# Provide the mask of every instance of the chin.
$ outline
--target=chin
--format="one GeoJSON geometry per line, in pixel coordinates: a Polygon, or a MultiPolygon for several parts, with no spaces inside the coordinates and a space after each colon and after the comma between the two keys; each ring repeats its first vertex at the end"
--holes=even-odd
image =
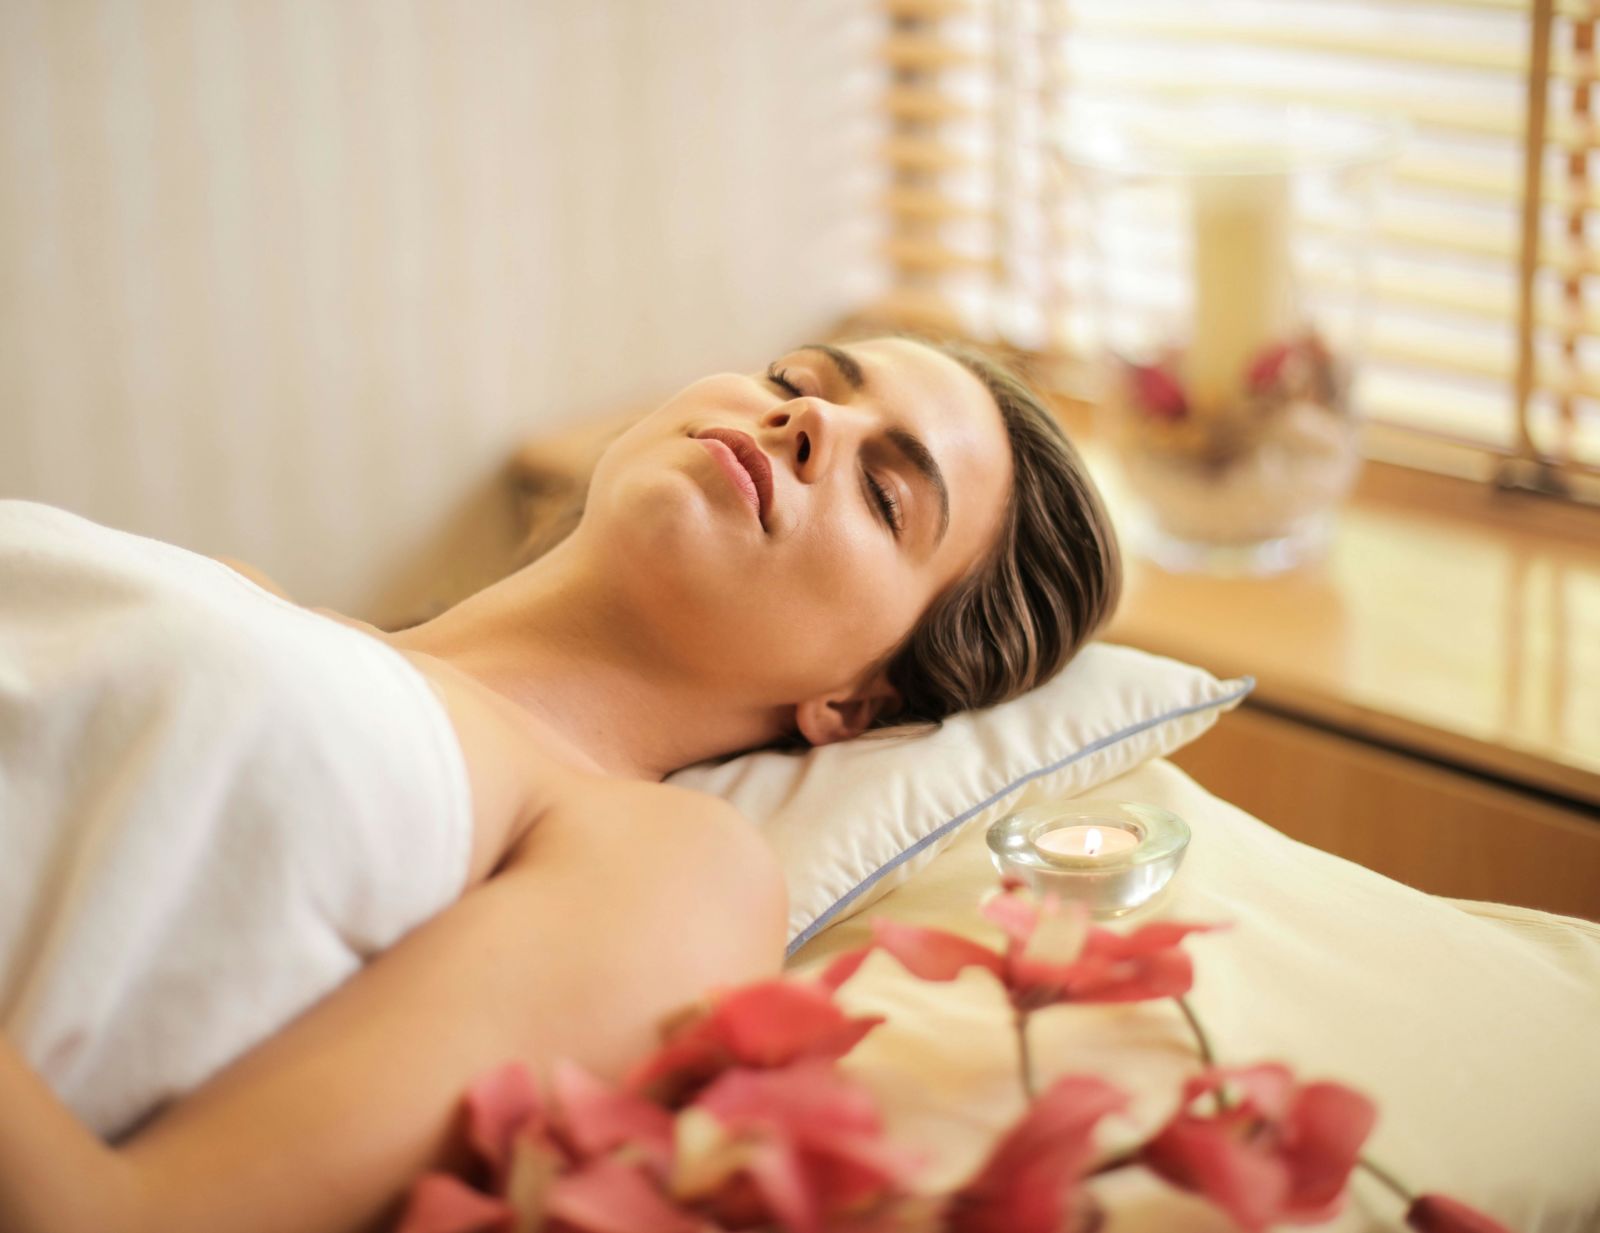
{"type": "Polygon", "coordinates": [[[684,604],[738,591],[750,565],[748,550],[737,537],[727,535],[726,512],[712,508],[704,493],[694,492],[692,479],[670,492],[655,490],[610,511],[603,523],[603,533],[593,538],[601,563],[608,571],[650,587],[665,602],[684,604]]]}
{"type": "Polygon", "coordinates": [[[591,541],[602,566],[627,576],[648,579],[664,593],[687,590],[700,597],[717,597],[723,604],[746,590],[763,534],[759,522],[733,499],[736,494],[712,491],[711,484],[722,480],[696,456],[705,449],[685,435],[666,450],[651,448],[618,467],[597,467],[592,479],[586,520],[592,520],[591,541]]]}

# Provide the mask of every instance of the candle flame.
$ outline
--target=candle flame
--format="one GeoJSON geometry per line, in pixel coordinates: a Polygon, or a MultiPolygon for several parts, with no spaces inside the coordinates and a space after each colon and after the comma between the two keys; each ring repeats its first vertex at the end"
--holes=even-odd
{"type": "Polygon", "coordinates": [[[1090,827],[1085,842],[1086,855],[1098,855],[1103,843],[1103,839],[1099,828],[1090,827]]]}

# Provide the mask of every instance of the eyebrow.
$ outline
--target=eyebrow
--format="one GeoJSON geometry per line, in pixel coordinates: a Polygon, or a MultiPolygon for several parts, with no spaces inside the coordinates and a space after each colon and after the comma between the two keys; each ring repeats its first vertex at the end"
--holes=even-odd
{"type": "MultiPolygon", "coordinates": [[[[940,509],[940,521],[935,540],[935,548],[944,539],[949,524],[949,501],[947,484],[937,460],[920,437],[902,425],[892,425],[885,432],[886,437],[911,467],[931,486],[938,498],[940,509]]],[[[860,364],[852,355],[838,347],[823,343],[806,343],[795,350],[817,351],[830,359],[847,385],[855,392],[867,392],[867,380],[860,364]]]]}
{"type": "Polygon", "coordinates": [[[841,375],[852,390],[859,392],[864,391],[866,386],[865,375],[858,361],[847,352],[838,347],[824,343],[806,343],[796,349],[818,351],[831,359],[841,375]]]}

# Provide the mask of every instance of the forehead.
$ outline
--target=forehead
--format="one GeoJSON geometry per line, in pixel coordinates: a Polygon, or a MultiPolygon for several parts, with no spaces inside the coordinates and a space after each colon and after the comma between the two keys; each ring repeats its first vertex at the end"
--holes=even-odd
{"type": "Polygon", "coordinates": [[[993,423],[998,429],[998,412],[989,393],[981,380],[961,363],[936,350],[908,340],[888,338],[852,343],[842,348],[860,363],[867,388],[895,419],[933,431],[936,427],[958,432],[963,428],[979,430],[993,423]]]}
{"type": "MultiPolygon", "coordinates": [[[[890,422],[902,425],[923,439],[948,477],[956,478],[969,471],[992,471],[1000,457],[1010,457],[1005,431],[995,400],[980,378],[959,361],[927,346],[903,339],[884,338],[846,344],[841,348],[860,365],[864,389],[853,398],[869,397],[878,404],[890,422]]],[[[817,354],[818,363],[831,368],[829,361],[817,354]]]]}
{"type": "MultiPolygon", "coordinates": [[[[998,517],[1010,469],[1009,443],[996,401],[980,378],[960,362],[932,348],[905,339],[883,338],[845,344],[840,348],[860,366],[863,388],[850,394],[851,400],[869,399],[879,407],[887,421],[903,426],[923,440],[946,478],[951,508],[951,526],[941,550],[964,558],[974,542],[984,540],[998,517]]],[[[824,369],[832,371],[831,361],[816,352],[806,352],[824,369]]]]}

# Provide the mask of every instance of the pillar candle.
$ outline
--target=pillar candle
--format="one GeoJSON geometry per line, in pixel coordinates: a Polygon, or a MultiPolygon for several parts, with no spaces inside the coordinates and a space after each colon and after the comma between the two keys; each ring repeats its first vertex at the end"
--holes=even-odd
{"type": "Polygon", "coordinates": [[[1242,393],[1245,369],[1260,348],[1288,333],[1291,307],[1290,203],[1288,177],[1283,172],[1211,173],[1201,167],[1189,178],[1192,230],[1193,310],[1192,338],[1185,365],[1189,404],[1196,416],[1229,415],[1242,393]]]}

